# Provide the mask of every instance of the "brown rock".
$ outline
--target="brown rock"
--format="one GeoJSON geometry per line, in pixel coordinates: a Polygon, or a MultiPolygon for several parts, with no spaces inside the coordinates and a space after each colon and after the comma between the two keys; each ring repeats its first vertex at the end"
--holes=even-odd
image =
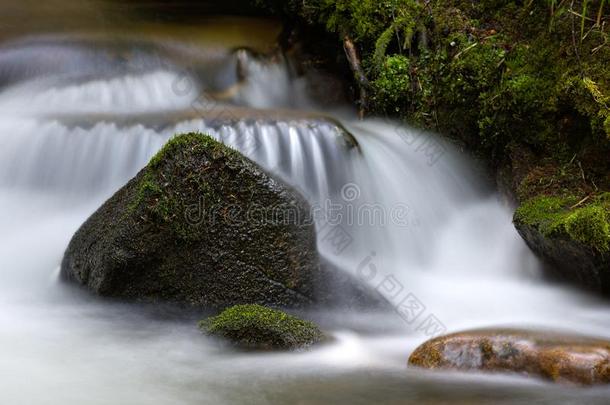
{"type": "Polygon", "coordinates": [[[556,382],[584,385],[605,384],[610,383],[610,342],[587,337],[521,330],[496,330],[488,329],[462,332],[435,338],[418,347],[409,358],[409,365],[432,369],[517,373],[541,378],[556,382]]]}

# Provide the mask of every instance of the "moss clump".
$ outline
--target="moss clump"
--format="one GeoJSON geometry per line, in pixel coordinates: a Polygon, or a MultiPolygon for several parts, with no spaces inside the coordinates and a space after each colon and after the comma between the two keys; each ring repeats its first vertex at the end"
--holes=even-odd
{"type": "MultiPolygon", "coordinates": [[[[209,135],[198,133],[187,133],[174,136],[149,162],[137,187],[136,197],[130,205],[128,214],[132,214],[139,209],[143,209],[144,216],[157,225],[170,227],[180,239],[187,241],[198,241],[202,229],[200,224],[190,221],[187,215],[189,209],[196,208],[200,210],[206,208],[212,211],[215,205],[221,203],[220,192],[200,175],[201,170],[216,170],[220,178],[230,176],[219,167],[237,167],[242,158],[235,150],[217,141],[209,135]]],[[[244,187],[253,185],[244,184],[244,187]]]]}
{"type": "Polygon", "coordinates": [[[566,237],[584,244],[602,253],[608,252],[610,248],[610,201],[607,193],[595,198],[587,205],[576,206],[579,201],[574,197],[565,197],[547,196],[537,197],[527,201],[516,211],[515,221],[535,228],[543,235],[549,237],[566,237]]]}
{"type": "Polygon", "coordinates": [[[608,215],[610,211],[608,206],[592,205],[576,210],[565,219],[565,227],[568,234],[575,239],[585,244],[589,244],[601,252],[608,252],[610,245],[610,227],[608,215]]]}
{"type": "Polygon", "coordinates": [[[309,346],[322,340],[323,335],[316,325],[308,321],[304,321],[280,311],[257,305],[238,305],[225,310],[217,316],[209,318],[200,322],[199,326],[202,331],[208,335],[222,337],[245,349],[269,350],[274,349],[297,349],[309,346]]]}
{"type": "Polygon", "coordinates": [[[171,157],[180,152],[184,152],[184,147],[193,151],[200,150],[204,150],[215,155],[223,154],[230,154],[237,155],[238,153],[229,147],[217,141],[211,136],[200,133],[192,132],[194,133],[188,133],[175,135],[170,141],[165,144],[162,148],[149,162],[148,168],[154,171],[159,169],[161,164],[166,158],[171,157]]]}
{"type": "Polygon", "coordinates": [[[386,104],[393,107],[397,113],[401,112],[401,107],[405,105],[411,92],[411,85],[409,73],[410,68],[409,59],[403,56],[398,55],[387,57],[378,77],[373,84],[376,90],[377,96],[377,102],[386,104]]]}

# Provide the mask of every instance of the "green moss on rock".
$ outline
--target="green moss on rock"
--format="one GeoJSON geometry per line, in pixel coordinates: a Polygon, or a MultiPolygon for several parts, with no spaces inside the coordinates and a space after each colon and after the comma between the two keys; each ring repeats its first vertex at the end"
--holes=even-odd
{"type": "Polygon", "coordinates": [[[591,205],[577,210],[565,219],[565,227],[568,234],[573,238],[578,241],[591,246],[601,252],[608,252],[610,240],[609,207],[605,205],[591,205]]]}
{"type": "Polygon", "coordinates": [[[260,350],[283,349],[291,350],[304,348],[321,341],[324,335],[315,324],[297,318],[281,311],[258,305],[239,305],[227,309],[218,315],[199,322],[200,329],[208,335],[224,338],[242,348],[260,350]]]}
{"type": "Polygon", "coordinates": [[[569,215],[569,207],[576,203],[577,199],[573,197],[553,197],[541,196],[526,202],[517,209],[515,216],[515,221],[536,227],[543,235],[550,236],[563,230],[565,222],[565,218],[569,215]]]}
{"type": "Polygon", "coordinates": [[[201,306],[220,307],[247,302],[287,306],[311,305],[318,300],[316,285],[323,284],[316,248],[314,224],[309,220],[309,205],[300,195],[270,177],[251,161],[209,136],[196,133],[189,133],[172,138],[140,173],[97,210],[77,232],[70,243],[62,263],[62,274],[87,286],[101,295],[148,301],[171,301],[201,306]],[[248,209],[271,207],[277,215],[254,220],[248,216],[248,209]]]}
{"type": "Polygon", "coordinates": [[[172,138],[140,173],[116,193],[85,222],[71,240],[62,262],[62,275],[86,286],[100,295],[140,301],[165,301],[216,308],[248,303],[287,307],[300,307],[316,305],[350,307],[382,306],[384,302],[373,292],[354,278],[344,276],[330,267],[320,264],[316,247],[315,228],[308,203],[300,194],[271,177],[254,163],[234,150],[206,135],[191,133],[172,138]]]}
{"type": "Polygon", "coordinates": [[[610,201],[608,192],[584,198],[548,196],[537,197],[529,200],[516,210],[514,220],[516,228],[532,250],[550,265],[546,267],[550,274],[590,290],[606,295],[610,295],[610,201]]]}
{"type": "MultiPolygon", "coordinates": [[[[238,167],[243,159],[238,152],[206,135],[198,133],[187,133],[173,137],[150,161],[142,174],[142,178],[137,187],[137,196],[130,206],[131,213],[143,208],[149,219],[158,225],[170,227],[177,237],[184,240],[196,240],[201,237],[201,226],[190,220],[185,214],[192,207],[201,205],[201,210],[206,209],[213,212],[218,205],[223,203],[222,194],[211,182],[198,174],[193,159],[204,158],[214,164],[217,169],[223,164],[227,169],[238,167]],[[187,175],[175,176],[179,173],[187,175]]],[[[225,170],[216,169],[219,182],[227,181],[232,174],[225,170]]],[[[249,189],[256,188],[256,182],[244,178],[243,186],[249,189]]],[[[207,170],[214,170],[213,165],[209,165],[207,170]]]]}
{"type": "Polygon", "coordinates": [[[592,248],[601,253],[609,252],[610,246],[610,205],[606,197],[602,195],[592,200],[589,204],[576,206],[579,202],[576,197],[569,197],[541,196],[528,201],[518,208],[515,215],[515,222],[531,226],[538,230],[541,234],[547,237],[567,237],[592,248]]]}

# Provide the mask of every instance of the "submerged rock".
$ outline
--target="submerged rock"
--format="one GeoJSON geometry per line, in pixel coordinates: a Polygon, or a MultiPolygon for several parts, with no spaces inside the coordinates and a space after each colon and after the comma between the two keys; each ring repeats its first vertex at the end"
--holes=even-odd
{"type": "Polygon", "coordinates": [[[272,350],[276,349],[291,350],[305,348],[323,340],[324,335],[315,324],[297,318],[280,311],[257,305],[239,305],[227,309],[217,316],[209,318],[200,322],[199,327],[207,335],[224,338],[241,348],[252,350],[272,350]]]}
{"type": "Polygon", "coordinates": [[[574,383],[582,385],[605,384],[610,383],[610,342],[583,337],[561,335],[549,333],[519,330],[477,330],[448,335],[435,338],[418,347],[409,358],[409,365],[432,369],[450,369],[468,371],[510,372],[539,377],[556,382],[574,383]]]}
{"type": "MultiPolygon", "coordinates": [[[[245,157],[208,136],[197,134],[186,134],[174,138],[152,159],[148,166],[113,196],[84,223],[71,240],[62,263],[62,274],[103,296],[145,301],[165,301],[220,308],[243,303],[253,303],[285,307],[302,306],[318,303],[329,305],[338,304],[339,296],[332,291],[338,276],[320,268],[317,252],[314,225],[310,217],[310,207],[300,195],[273,179],[245,157]]],[[[342,283],[341,287],[347,296],[365,306],[378,303],[377,297],[367,293],[365,288],[354,281],[342,283]]]]}
{"type": "Polygon", "coordinates": [[[560,278],[599,293],[610,295],[610,194],[604,194],[579,206],[579,199],[574,197],[538,197],[525,202],[516,212],[514,218],[515,226],[530,248],[548,264],[548,270],[554,275],[560,278]]]}

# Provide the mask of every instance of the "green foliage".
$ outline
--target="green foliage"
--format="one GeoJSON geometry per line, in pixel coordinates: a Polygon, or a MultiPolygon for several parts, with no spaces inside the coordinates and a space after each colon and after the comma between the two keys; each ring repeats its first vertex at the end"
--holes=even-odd
{"type": "Polygon", "coordinates": [[[501,78],[501,64],[505,56],[505,51],[500,47],[491,41],[482,42],[470,41],[464,36],[460,35],[458,52],[453,57],[450,64],[451,72],[457,82],[464,82],[459,86],[466,86],[460,89],[468,93],[473,92],[478,94],[494,85],[501,78]]]}
{"type": "Polygon", "coordinates": [[[409,48],[411,40],[423,9],[421,2],[416,0],[313,0],[305,2],[290,1],[285,4],[299,5],[301,15],[311,22],[319,23],[325,26],[328,31],[337,33],[341,36],[349,35],[356,41],[363,46],[363,51],[373,59],[381,63],[390,42],[397,40],[396,49],[400,52],[409,48]]]}
{"type": "Polygon", "coordinates": [[[593,117],[591,122],[593,127],[598,127],[606,133],[610,138],[610,96],[604,95],[600,89],[598,84],[588,77],[584,77],[581,82],[587,94],[586,101],[582,102],[583,106],[581,107],[593,117]],[[596,122],[596,115],[600,122],[596,122]]]}
{"type": "Polygon", "coordinates": [[[383,32],[376,42],[375,50],[373,58],[375,68],[378,67],[384,63],[385,56],[389,45],[394,36],[396,28],[393,23],[387,30],[383,32]]]}
{"type": "Polygon", "coordinates": [[[417,26],[418,22],[417,15],[419,11],[415,2],[409,2],[409,7],[405,6],[393,11],[393,20],[389,27],[380,35],[376,42],[373,58],[374,67],[382,64],[391,42],[395,39],[397,40],[397,51],[410,50],[413,38],[417,30],[417,26]]]}
{"type": "Polygon", "coordinates": [[[387,57],[380,70],[380,74],[373,83],[377,96],[377,102],[384,105],[384,108],[395,108],[396,112],[400,112],[400,108],[408,102],[408,97],[411,92],[410,85],[410,63],[408,58],[400,55],[387,57]]]}
{"type": "Polygon", "coordinates": [[[397,21],[406,21],[405,16],[409,14],[409,9],[416,7],[416,2],[408,0],[323,0],[319,1],[322,14],[327,16],[326,20],[327,26],[331,31],[341,32],[347,28],[350,33],[353,34],[356,40],[370,42],[376,41],[387,27],[394,24],[398,25],[397,21]]]}
{"type": "Polygon", "coordinates": [[[478,122],[483,144],[502,147],[512,140],[517,133],[521,141],[533,144],[541,144],[552,139],[555,134],[555,124],[553,117],[557,110],[556,97],[553,92],[554,88],[554,82],[538,75],[523,73],[507,78],[490,92],[481,94],[482,106],[478,122]]]}
{"type": "Polygon", "coordinates": [[[301,348],[320,341],[323,337],[322,333],[315,324],[297,318],[280,311],[258,305],[238,305],[227,309],[217,316],[209,318],[200,322],[199,327],[206,334],[225,338],[242,347],[254,349],[272,349],[277,348],[284,349],[301,348]]]}
{"type": "Polygon", "coordinates": [[[606,0],[543,0],[514,1],[508,0],[434,0],[430,1],[404,0],[313,0],[304,2],[294,1],[287,2],[309,21],[321,24],[341,39],[349,34],[359,47],[371,87],[369,91],[371,113],[392,115],[420,126],[431,127],[460,140],[477,153],[500,165],[506,157],[505,149],[511,144],[525,145],[543,158],[550,158],[561,164],[575,156],[585,163],[585,176],[578,170],[577,177],[597,176],[594,182],[608,189],[610,181],[603,180],[607,169],[601,158],[594,160],[586,159],[593,149],[610,150],[610,10],[606,0]]]}

